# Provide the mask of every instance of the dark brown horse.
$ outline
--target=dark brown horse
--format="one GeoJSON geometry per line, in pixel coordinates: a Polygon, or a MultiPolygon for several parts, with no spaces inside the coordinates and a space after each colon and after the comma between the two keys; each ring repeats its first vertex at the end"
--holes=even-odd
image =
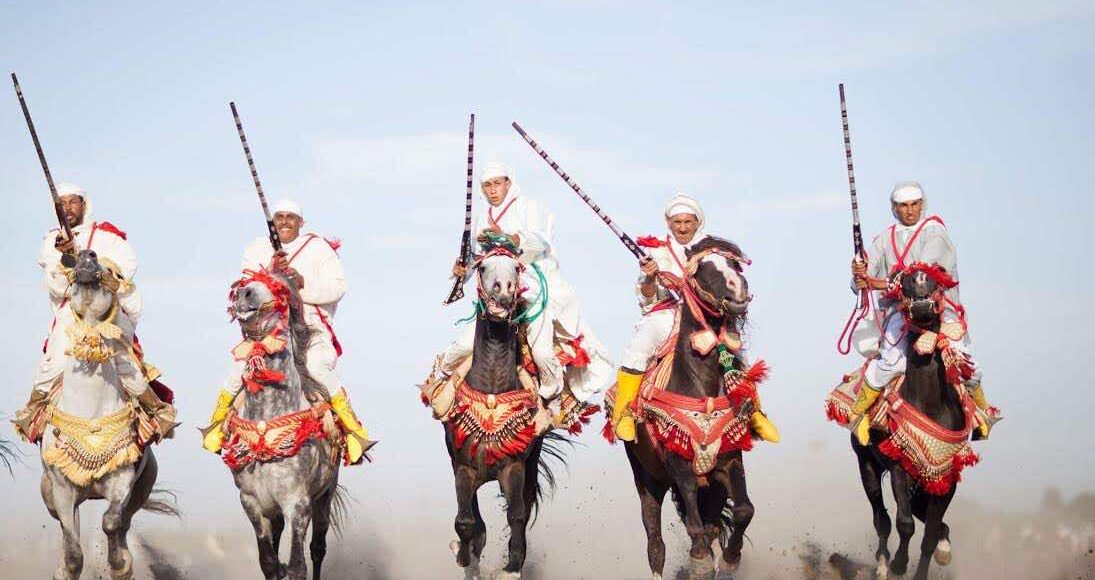
{"type": "MultiPolygon", "coordinates": [[[[636,442],[624,445],[641,503],[642,517],[648,540],[648,561],[654,579],[660,579],[664,568],[665,548],[661,530],[662,503],[667,492],[671,493],[678,512],[692,541],[690,551],[690,575],[694,578],[712,577],[716,571],[712,546],[716,541],[723,551],[719,568],[728,571],[736,569],[740,561],[744,533],[754,514],[754,508],[748,497],[742,451],[738,449],[718,455],[714,468],[704,476],[694,474],[692,461],[668,450],[652,436],[651,428],[639,428],[636,442]]],[[[665,387],[666,392],[694,399],[720,398],[726,395],[724,369],[717,349],[701,355],[692,348],[690,336],[706,328],[739,333],[744,323],[748,297],[747,283],[734,256],[742,256],[739,248],[733,243],[715,238],[708,238],[696,244],[687,254],[690,260],[707,251],[686,281],[701,296],[707,306],[702,311],[703,320],[696,317],[690,308],[681,306],[679,334],[675,347],[670,379],[665,387]]],[[[735,356],[734,369],[743,370],[742,358],[735,356]]]]}
{"type": "MultiPolygon", "coordinates": [[[[866,446],[860,444],[853,432],[850,443],[857,457],[863,486],[873,511],[873,521],[878,537],[876,578],[885,579],[890,571],[899,576],[906,572],[909,559],[909,541],[915,530],[914,517],[925,523],[925,530],[915,580],[926,580],[932,555],[941,566],[949,563],[951,556],[949,529],[942,519],[957,489],[957,481],[934,493],[929,493],[906,468],[879,450],[889,434],[872,428],[870,445],[866,446]],[[892,522],[883,501],[882,475],[889,472],[897,510],[898,549],[893,559],[887,546],[892,522]]],[[[958,390],[948,379],[942,353],[938,348],[927,354],[920,354],[913,346],[924,332],[940,332],[942,305],[941,285],[923,270],[902,275],[901,288],[909,323],[906,351],[907,362],[904,382],[899,390],[901,398],[941,428],[955,432],[968,431],[967,418],[958,390]]]]}
{"type": "Polygon", "coordinates": [[[563,458],[552,444],[564,438],[545,431],[547,424],[538,427],[534,420],[539,406],[538,395],[524,386],[518,372],[520,357],[519,325],[515,320],[515,313],[524,303],[518,299],[519,262],[511,252],[491,252],[477,263],[481,307],[477,311],[472,363],[456,394],[456,412],[445,424],[445,441],[452,462],[458,507],[454,526],[459,539],[452,544],[458,566],[465,568],[468,578],[478,577],[478,562],[486,541],[486,526],[479,509],[476,491],[486,483],[497,480],[505,500],[510,536],[507,561],[500,578],[520,578],[526,555],[526,530],[542,496],[541,476],[550,488],[555,481],[542,457],[563,458]],[[491,414],[490,425],[478,422],[476,418],[481,413],[491,414]]]}

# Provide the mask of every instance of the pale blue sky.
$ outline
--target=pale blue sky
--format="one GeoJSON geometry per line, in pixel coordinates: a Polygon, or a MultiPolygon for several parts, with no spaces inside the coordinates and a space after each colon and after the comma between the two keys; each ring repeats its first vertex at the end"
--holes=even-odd
{"type": "MultiPolygon", "coordinates": [[[[235,502],[229,476],[218,460],[199,451],[193,426],[204,422],[224,372],[235,332],[223,312],[243,245],[264,231],[226,103],[237,100],[269,196],[291,195],[303,204],[310,226],[344,241],[342,255],[351,286],[335,324],[347,350],[339,369],[368,425],[383,439],[375,465],[346,479],[373,497],[391,493],[409,473],[438,485],[418,498],[450,513],[449,471],[437,430],[412,389],[469,305],[440,309],[462,222],[466,114],[477,112],[480,160],[500,157],[515,167],[525,191],[556,211],[559,259],[600,339],[618,356],[638,314],[629,292],[636,269],[629,254],[508,127],[516,119],[633,235],[662,232],[661,205],[678,188],[702,200],[711,232],[736,239],[753,259],[752,352],[774,366],[763,400],[786,440],[751,453],[753,491],[782,478],[785,466],[803,459],[838,465],[841,485],[859,486],[844,433],[823,420],[822,399],[832,383],[857,362],[837,356],[832,345],[853,298],[846,288],[850,236],[836,85],[846,82],[864,227],[870,236],[890,223],[886,195],[895,180],[918,179],[927,189],[930,209],[946,219],[959,249],[964,295],[989,395],[1009,416],[982,450],[984,462],[969,472],[960,495],[999,505],[1029,505],[1046,484],[1077,492],[1095,478],[1095,440],[1087,430],[1093,402],[1086,355],[1090,288],[1095,137],[1095,6],[1088,2],[861,3],[824,6],[814,3],[643,2],[477,3],[430,2],[36,3],[0,2],[0,61],[19,74],[56,179],[80,182],[94,199],[97,215],[126,229],[143,262],[137,278],[147,302],[141,340],[179,395],[183,432],[161,451],[162,476],[184,492],[197,521],[208,500],[235,502]]],[[[34,257],[42,234],[53,225],[45,185],[13,93],[8,88],[0,110],[0,192],[8,215],[3,274],[7,361],[0,409],[10,413],[24,401],[49,314],[34,257]]],[[[612,481],[628,479],[622,458],[589,433],[571,471],[608,470],[612,481]]],[[[34,459],[0,488],[33,494],[38,467],[34,459]]]]}

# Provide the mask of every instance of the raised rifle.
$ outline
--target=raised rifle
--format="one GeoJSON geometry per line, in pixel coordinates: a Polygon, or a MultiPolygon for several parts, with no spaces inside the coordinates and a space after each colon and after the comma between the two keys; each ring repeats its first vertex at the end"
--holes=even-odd
{"type": "MultiPolygon", "coordinates": [[[[66,240],[73,241],[73,233],[64,215],[60,198],[58,194],[49,168],[30,113],[16,75],[13,71],[10,76],[18,99],[44,174],[46,179],[52,200],[57,220],[66,240]]],[[[75,265],[75,257],[72,252],[62,253],[61,264],[70,268],[75,265]]]]}
{"type": "MultiPolygon", "coordinates": [[[[471,113],[468,134],[466,195],[464,227],[461,239],[460,252],[456,263],[465,268],[472,262],[471,232],[472,226],[473,178],[474,138],[474,129],[475,115],[471,113]]],[[[459,300],[464,296],[463,287],[467,276],[461,277],[454,276],[453,287],[443,305],[447,305],[459,300]]]]}
{"type": "MultiPolygon", "coordinates": [[[[847,108],[843,82],[838,87],[840,102],[845,154],[853,221],[852,226],[853,248],[856,260],[865,261],[866,256],[862,236],[853,164],[847,108]]],[[[871,313],[871,290],[869,286],[860,291],[856,304],[837,342],[837,351],[844,356],[851,351],[854,332],[859,323],[871,313]]]]}
{"type": "Polygon", "coordinates": [[[259,199],[263,211],[267,226],[270,243],[275,252],[280,252],[282,249],[282,244],[277,234],[273,219],[268,206],[252,155],[236,106],[235,102],[230,102],[230,107],[241,143],[259,199]]]}

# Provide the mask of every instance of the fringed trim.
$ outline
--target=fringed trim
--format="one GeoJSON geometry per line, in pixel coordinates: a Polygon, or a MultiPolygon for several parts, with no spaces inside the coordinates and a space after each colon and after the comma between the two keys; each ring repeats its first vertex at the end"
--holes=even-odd
{"type": "Polygon", "coordinates": [[[231,470],[238,470],[253,462],[267,462],[295,456],[304,444],[314,439],[327,439],[327,430],[324,426],[323,417],[329,410],[329,405],[325,403],[315,407],[265,421],[249,421],[232,414],[227,422],[227,432],[229,439],[223,448],[222,459],[231,470]]]}
{"type": "Polygon", "coordinates": [[[463,449],[471,457],[481,454],[486,465],[493,465],[497,460],[523,453],[535,438],[536,434],[533,412],[535,405],[534,394],[525,390],[513,391],[496,395],[485,394],[474,390],[465,381],[457,391],[455,407],[447,424],[453,433],[454,447],[459,450],[463,449]]]}
{"type": "Polygon", "coordinates": [[[898,463],[917,483],[920,488],[932,495],[946,495],[961,479],[961,473],[965,467],[977,464],[980,459],[967,442],[952,452],[949,458],[937,459],[933,462],[914,446],[915,444],[896,434],[889,437],[878,445],[879,452],[898,463]]]}
{"type": "Polygon", "coordinates": [[[53,407],[49,408],[50,422],[59,433],[53,446],[43,451],[42,458],[46,464],[56,468],[75,485],[83,487],[121,468],[134,463],[141,457],[141,449],[136,440],[133,425],[133,409],[127,406],[120,411],[108,416],[92,419],[86,419],[67,414],[53,407]]]}

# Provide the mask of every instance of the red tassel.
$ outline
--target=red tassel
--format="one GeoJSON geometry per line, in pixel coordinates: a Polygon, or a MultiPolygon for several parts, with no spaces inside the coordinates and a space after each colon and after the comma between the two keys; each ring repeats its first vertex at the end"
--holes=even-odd
{"type": "Polygon", "coordinates": [[[847,425],[850,419],[831,401],[826,403],[826,415],[828,420],[833,421],[841,425],[847,425]]]}
{"type": "Polygon", "coordinates": [[[174,394],[172,390],[164,384],[158,380],[154,380],[149,383],[150,387],[160,400],[168,404],[174,404],[174,394]]]}
{"type": "Polygon", "coordinates": [[[616,441],[616,437],[614,432],[614,428],[610,419],[607,419],[601,431],[602,437],[611,445],[615,445],[616,441]]]}
{"type": "Polygon", "coordinates": [[[654,236],[641,236],[636,240],[636,244],[640,246],[640,247],[653,248],[661,247],[667,245],[664,241],[654,236]]]}

